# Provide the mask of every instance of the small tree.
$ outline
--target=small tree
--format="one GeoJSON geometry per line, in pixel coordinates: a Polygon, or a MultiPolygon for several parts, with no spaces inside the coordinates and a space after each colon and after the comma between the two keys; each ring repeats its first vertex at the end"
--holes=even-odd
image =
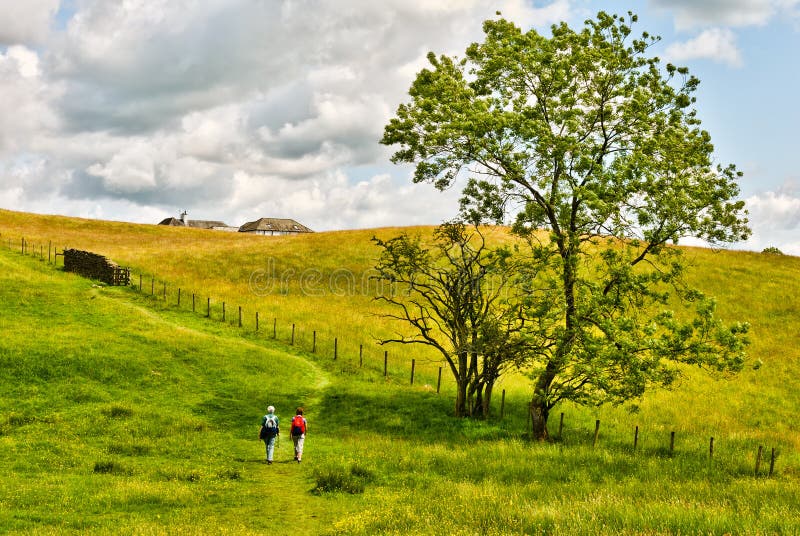
{"type": "Polygon", "coordinates": [[[668,246],[688,235],[719,243],[743,240],[749,235],[735,179],[740,175],[733,166],[712,166],[712,142],[691,107],[698,82],[685,68],[660,68],[658,58],[646,57],[648,47],[658,39],[646,34],[631,40],[630,20],[601,13],[578,32],[563,23],[552,27],[552,36],[545,37],[532,30],[524,32],[504,18],[484,22],[485,42],[470,45],[463,60],[429,54],[430,68],[421,71],[410,88],[411,103],[402,105],[384,131],[383,144],[400,145],[392,161],[415,163],[414,182],[428,181],[446,189],[460,176],[469,173],[461,208],[470,220],[503,219],[510,209],[516,212],[514,231],[529,240],[531,265],[538,277],[528,277],[525,307],[534,362],[532,408],[534,434],[544,440],[549,412],[562,399],[584,404],[622,402],[642,395],[648,385],[671,386],[684,363],[722,371],[738,371],[743,365],[746,324],[723,325],[715,316],[714,301],[681,283],[684,269],[679,250],[668,246]],[[695,309],[672,311],[683,304],[695,309]]]}
{"type": "Polygon", "coordinates": [[[479,227],[470,228],[462,223],[445,223],[435,230],[433,243],[425,246],[418,237],[414,238],[404,234],[386,241],[372,238],[382,250],[376,269],[381,277],[390,281],[399,292],[377,297],[395,307],[398,313],[385,315],[411,325],[415,335],[385,339],[381,343],[422,344],[436,349],[446,361],[457,385],[455,416],[488,416],[493,385],[506,367],[520,359],[525,344],[519,335],[521,326],[516,315],[518,308],[505,294],[513,271],[508,248],[489,249],[479,227]]]}

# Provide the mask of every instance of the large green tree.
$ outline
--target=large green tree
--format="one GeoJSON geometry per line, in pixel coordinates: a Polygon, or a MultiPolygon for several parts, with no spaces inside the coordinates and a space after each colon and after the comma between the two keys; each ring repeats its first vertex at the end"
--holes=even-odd
{"type": "Polygon", "coordinates": [[[484,22],[485,40],[469,46],[463,59],[429,54],[430,67],[419,72],[410,89],[411,102],[401,105],[385,130],[382,144],[398,145],[393,162],[415,164],[414,182],[431,182],[443,190],[461,177],[466,179],[461,211],[471,220],[501,220],[513,213],[514,230],[529,241],[532,275],[524,281],[528,292],[526,303],[535,389],[532,398],[533,433],[546,439],[548,412],[563,399],[585,404],[626,401],[642,395],[650,384],[670,386],[686,363],[724,372],[742,368],[747,324],[723,325],[715,315],[714,301],[683,284],[684,261],[674,243],[687,236],[717,244],[742,240],[749,234],[742,201],[737,201],[736,167],[713,165],[713,147],[692,106],[699,81],[684,68],[661,64],[648,50],[658,39],[647,34],[631,37],[636,16],[621,17],[600,13],[577,31],[563,23],[552,27],[550,37],[527,31],[502,18],[484,22]]]}

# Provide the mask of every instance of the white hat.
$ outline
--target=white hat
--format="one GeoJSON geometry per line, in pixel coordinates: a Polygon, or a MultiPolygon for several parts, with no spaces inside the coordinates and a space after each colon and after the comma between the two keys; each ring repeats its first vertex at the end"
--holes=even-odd
{"type": "Polygon", "coordinates": [[[275,409],[274,406],[269,405],[267,409],[268,413],[274,413],[275,409]]]}

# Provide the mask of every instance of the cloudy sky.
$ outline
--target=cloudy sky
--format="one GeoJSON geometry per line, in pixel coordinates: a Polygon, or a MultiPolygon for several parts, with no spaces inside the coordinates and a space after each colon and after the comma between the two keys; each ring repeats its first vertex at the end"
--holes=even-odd
{"type": "Polygon", "coordinates": [[[735,248],[757,250],[771,245],[800,256],[800,146],[797,141],[800,37],[800,0],[645,0],[615,1],[561,0],[117,0],[0,0],[0,208],[153,224],[186,209],[190,218],[222,220],[233,226],[264,216],[293,218],[316,230],[438,223],[456,215],[458,190],[440,193],[429,186],[411,184],[410,169],[389,163],[390,150],[378,144],[384,125],[404,98],[428,51],[461,55],[468,44],[481,38],[481,23],[498,10],[521,26],[547,32],[551,24],[564,20],[576,27],[602,9],[613,12],[633,11],[639,15],[638,29],[663,37],[656,53],[665,60],[687,66],[701,81],[696,108],[715,145],[719,163],[735,163],[745,174],[740,184],[754,230],[752,240],[735,248]]]}

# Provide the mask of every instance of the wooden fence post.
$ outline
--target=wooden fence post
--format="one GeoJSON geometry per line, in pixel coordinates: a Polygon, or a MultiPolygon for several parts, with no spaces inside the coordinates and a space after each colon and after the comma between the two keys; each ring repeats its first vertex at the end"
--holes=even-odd
{"type": "Polygon", "coordinates": [[[238,306],[238,327],[242,328],[242,307],[240,306],[238,306]]]}
{"type": "Polygon", "coordinates": [[[196,297],[195,293],[192,293],[192,312],[195,312],[196,308],[195,305],[195,301],[196,297]]]}
{"type": "Polygon", "coordinates": [[[273,327],[273,339],[275,339],[277,338],[276,333],[277,335],[277,318],[274,318],[273,327]]]}
{"type": "Polygon", "coordinates": [[[410,385],[412,385],[414,384],[415,364],[415,359],[412,359],[411,366],[411,372],[410,385]]]}
{"type": "Polygon", "coordinates": [[[166,283],[163,283],[163,298],[166,302],[167,296],[167,287],[166,283]]]}
{"type": "Polygon", "coordinates": [[[593,447],[596,446],[598,440],[600,427],[600,420],[598,419],[596,420],[596,424],[593,442],[593,447]]]}
{"type": "Polygon", "coordinates": [[[505,399],[506,394],[506,390],[504,388],[502,391],[501,402],[500,417],[501,421],[504,417],[505,399]]]}
{"type": "Polygon", "coordinates": [[[205,315],[209,318],[211,317],[210,310],[210,297],[208,297],[207,300],[207,315],[205,315]]]}
{"type": "Polygon", "coordinates": [[[259,330],[259,314],[258,310],[255,314],[255,331],[258,332],[259,330]]]}
{"type": "Polygon", "coordinates": [[[154,296],[154,277],[151,276],[151,296],[154,296]]]}
{"type": "Polygon", "coordinates": [[[337,360],[338,356],[338,338],[334,338],[334,355],[333,359],[336,360],[337,360]]]}
{"type": "Polygon", "coordinates": [[[561,412],[560,415],[559,430],[558,434],[560,440],[562,436],[564,417],[564,412],[561,412]]]}
{"type": "Polygon", "coordinates": [[[363,344],[360,344],[359,349],[359,367],[362,367],[363,365],[363,344]]]}
{"type": "Polygon", "coordinates": [[[224,301],[222,303],[222,321],[224,322],[226,319],[226,305],[224,301]]]}
{"type": "Polygon", "coordinates": [[[772,477],[773,475],[774,468],[776,456],[774,446],[771,450],[771,458],[769,472],[769,477],[772,477]]]}
{"type": "Polygon", "coordinates": [[[181,301],[181,288],[178,288],[177,293],[177,306],[180,307],[181,301]]]}
{"type": "Polygon", "coordinates": [[[316,330],[313,331],[312,340],[312,353],[315,353],[316,351],[316,330]]]}
{"type": "Polygon", "coordinates": [[[633,451],[635,452],[638,444],[639,426],[637,425],[636,425],[635,430],[633,447],[633,451]]]}
{"type": "Polygon", "coordinates": [[[713,459],[714,447],[714,439],[713,435],[710,439],[709,448],[709,458],[712,459],[713,459]]]}
{"type": "Polygon", "coordinates": [[[758,448],[755,466],[755,475],[758,476],[762,459],[763,450],[763,446],[760,445],[758,448]]]}
{"type": "Polygon", "coordinates": [[[139,290],[141,293],[142,289],[142,274],[140,274],[139,281],[139,290]]]}
{"type": "Polygon", "coordinates": [[[51,241],[49,241],[48,246],[48,263],[52,262],[51,261],[51,245],[52,245],[51,241]]]}
{"type": "Polygon", "coordinates": [[[437,389],[437,394],[441,393],[440,392],[441,383],[442,375],[442,367],[440,366],[438,370],[437,389]]]}
{"type": "Polygon", "coordinates": [[[670,450],[670,455],[673,455],[674,451],[674,447],[675,433],[674,431],[671,432],[670,441],[670,447],[669,452],[670,450]]]}
{"type": "Polygon", "coordinates": [[[384,376],[385,378],[388,374],[387,375],[388,367],[388,351],[385,351],[384,354],[384,376]]]}
{"type": "Polygon", "coordinates": [[[294,345],[295,341],[295,325],[293,322],[292,326],[291,337],[291,345],[294,345]]]}

